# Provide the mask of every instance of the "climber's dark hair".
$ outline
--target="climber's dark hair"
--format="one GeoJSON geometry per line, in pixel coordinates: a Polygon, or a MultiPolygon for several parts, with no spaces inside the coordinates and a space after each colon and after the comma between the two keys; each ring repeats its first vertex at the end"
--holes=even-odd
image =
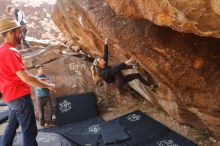
{"type": "Polygon", "coordinates": [[[16,20],[18,21],[18,12],[21,11],[17,8],[16,7],[14,12],[16,20]]]}
{"type": "Polygon", "coordinates": [[[44,65],[40,64],[35,66],[35,67],[37,71],[40,67],[44,67],[44,65]]]}

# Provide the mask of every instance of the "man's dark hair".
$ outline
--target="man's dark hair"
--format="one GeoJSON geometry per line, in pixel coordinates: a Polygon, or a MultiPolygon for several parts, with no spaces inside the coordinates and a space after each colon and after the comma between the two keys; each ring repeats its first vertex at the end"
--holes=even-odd
{"type": "Polygon", "coordinates": [[[9,31],[2,33],[2,36],[5,38],[7,36],[7,32],[9,31]]]}
{"type": "Polygon", "coordinates": [[[12,31],[15,33],[18,28],[14,28],[14,29],[7,31],[3,33],[2,34],[3,37],[5,38],[7,36],[7,32],[12,31]]]}
{"type": "Polygon", "coordinates": [[[13,31],[15,33],[18,28],[15,28],[10,31],[13,31]]]}
{"type": "Polygon", "coordinates": [[[40,67],[45,67],[41,64],[40,65],[36,65],[35,67],[37,71],[40,67]]]}
{"type": "Polygon", "coordinates": [[[17,8],[16,7],[14,12],[16,20],[18,21],[18,12],[21,11],[17,8]]]}

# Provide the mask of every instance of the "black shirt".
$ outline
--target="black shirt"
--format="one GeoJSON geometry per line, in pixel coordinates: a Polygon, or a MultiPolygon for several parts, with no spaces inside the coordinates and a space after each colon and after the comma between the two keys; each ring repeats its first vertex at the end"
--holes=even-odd
{"type": "Polygon", "coordinates": [[[117,64],[112,66],[108,66],[108,46],[106,43],[104,46],[104,54],[103,59],[104,59],[106,63],[105,62],[105,67],[100,69],[99,72],[99,76],[108,83],[113,83],[115,81],[114,76],[114,75],[118,73],[123,69],[127,66],[126,65],[125,63],[117,64]]]}

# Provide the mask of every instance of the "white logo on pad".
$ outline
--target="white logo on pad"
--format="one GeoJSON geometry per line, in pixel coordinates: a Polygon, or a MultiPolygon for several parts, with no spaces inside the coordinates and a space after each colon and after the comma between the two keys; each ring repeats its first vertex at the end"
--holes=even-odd
{"type": "Polygon", "coordinates": [[[63,102],[59,103],[59,108],[61,112],[62,113],[67,112],[71,110],[71,103],[69,102],[65,99],[63,102]]]}
{"type": "Polygon", "coordinates": [[[160,146],[180,146],[177,144],[172,140],[164,140],[162,141],[157,142],[157,145],[160,146]]]}
{"type": "Polygon", "coordinates": [[[56,140],[56,138],[52,136],[43,137],[37,136],[36,140],[37,142],[48,143],[52,142],[56,140]]]}
{"type": "Polygon", "coordinates": [[[136,114],[132,114],[130,115],[129,115],[126,117],[128,121],[132,122],[139,121],[141,117],[141,116],[136,114]]]}
{"type": "Polygon", "coordinates": [[[89,127],[89,132],[97,134],[95,133],[97,133],[102,129],[100,128],[99,124],[97,124],[89,127]]]}

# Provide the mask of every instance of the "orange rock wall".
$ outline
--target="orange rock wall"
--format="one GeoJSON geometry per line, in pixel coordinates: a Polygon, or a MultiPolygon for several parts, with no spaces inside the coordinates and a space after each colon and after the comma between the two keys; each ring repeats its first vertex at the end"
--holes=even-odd
{"type": "MultiPolygon", "coordinates": [[[[105,37],[109,38],[110,46],[110,63],[122,62],[133,56],[138,62],[143,70],[140,72],[144,75],[148,74],[159,84],[159,88],[154,94],[138,82],[131,83],[131,86],[147,99],[158,104],[162,107],[172,116],[181,122],[199,128],[206,128],[219,138],[220,134],[220,111],[219,113],[220,102],[219,98],[220,92],[220,68],[219,64],[220,60],[220,43],[219,39],[205,37],[201,37],[191,34],[181,33],[177,31],[190,32],[201,35],[219,37],[219,28],[214,31],[211,35],[203,32],[214,30],[213,25],[205,25],[210,22],[201,16],[196,25],[199,31],[195,30],[191,31],[186,27],[179,27],[183,22],[176,23],[170,15],[175,12],[171,2],[165,0],[161,2],[152,0],[147,2],[142,0],[134,1],[129,0],[125,1],[103,0],[58,0],[54,8],[52,16],[55,23],[61,31],[71,36],[73,41],[88,51],[95,56],[101,55],[103,51],[103,43],[105,37]],[[169,4],[165,7],[172,12],[167,15],[163,13],[153,21],[150,18],[152,12],[152,17],[155,16],[154,9],[164,11],[165,1],[169,4]],[[154,23],[161,25],[169,26],[173,28],[177,27],[175,31],[169,28],[155,25],[154,23]],[[139,12],[140,8],[147,13],[139,12]],[[154,4],[146,5],[150,2],[154,4]]],[[[204,5],[198,4],[202,7],[208,10],[209,5],[204,5]]],[[[188,25],[192,25],[191,21],[183,21],[188,25]]],[[[193,5],[197,6],[191,2],[185,6],[193,5]]],[[[217,25],[220,19],[214,19],[217,25]]],[[[175,10],[180,5],[176,3],[175,10]]],[[[220,18],[216,13],[216,17],[210,18],[220,18]]],[[[194,15],[190,13],[188,17],[194,15]]],[[[176,13],[178,16],[182,13],[176,13]]],[[[220,25],[214,26],[218,28],[220,25]]]]}

